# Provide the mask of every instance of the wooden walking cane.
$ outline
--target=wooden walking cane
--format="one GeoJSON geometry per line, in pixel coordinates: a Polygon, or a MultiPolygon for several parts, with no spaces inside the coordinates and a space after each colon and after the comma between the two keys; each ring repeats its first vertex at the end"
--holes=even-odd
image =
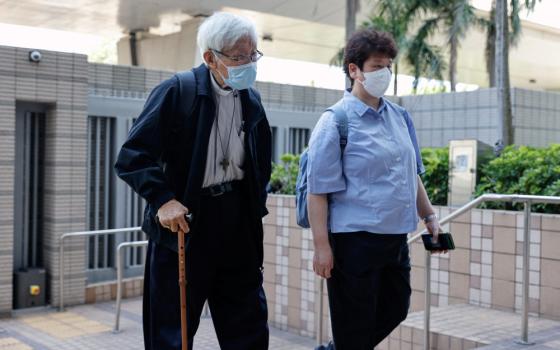
{"type": "MultiPolygon", "coordinates": [[[[187,284],[186,275],[186,267],[185,244],[185,235],[186,233],[179,230],[178,235],[178,249],[179,277],[180,299],[181,322],[181,326],[182,350],[188,350],[187,320],[186,289],[187,284]]],[[[185,218],[188,223],[192,223],[192,214],[186,214],[185,218]]]]}

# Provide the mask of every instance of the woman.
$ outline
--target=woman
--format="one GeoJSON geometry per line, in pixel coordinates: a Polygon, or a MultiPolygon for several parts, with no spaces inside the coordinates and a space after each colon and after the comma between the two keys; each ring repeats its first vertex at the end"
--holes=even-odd
{"type": "Polygon", "coordinates": [[[410,301],[410,263],[406,234],[415,230],[420,216],[436,240],[439,229],[439,223],[419,176],[424,170],[412,121],[406,110],[382,97],[390,84],[392,60],[398,55],[396,45],[390,34],[371,30],[362,30],[354,34],[345,46],[344,71],[353,84],[341,100],[321,117],[312,134],[308,154],[308,212],[314,240],[314,271],[327,280],[334,344],[337,350],[372,349],[406,318],[410,301]],[[346,114],[348,121],[347,147],[341,148],[334,114],[337,109],[346,114]]]}

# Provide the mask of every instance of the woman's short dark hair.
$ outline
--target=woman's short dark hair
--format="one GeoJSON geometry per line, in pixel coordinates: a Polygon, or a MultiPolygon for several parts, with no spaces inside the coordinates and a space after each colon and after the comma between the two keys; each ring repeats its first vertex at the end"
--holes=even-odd
{"type": "Polygon", "coordinates": [[[349,68],[349,64],[352,63],[356,64],[361,69],[363,69],[364,62],[373,54],[378,54],[385,55],[392,59],[393,59],[397,56],[398,50],[395,42],[391,34],[386,32],[378,31],[371,29],[364,29],[356,32],[351,36],[346,45],[344,52],[343,70],[350,79],[349,68]]]}

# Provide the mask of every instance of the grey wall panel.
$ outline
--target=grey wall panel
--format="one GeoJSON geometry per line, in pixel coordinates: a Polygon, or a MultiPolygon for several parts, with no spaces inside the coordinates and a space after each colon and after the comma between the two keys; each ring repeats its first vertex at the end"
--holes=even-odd
{"type": "Polygon", "coordinates": [[[90,96],[88,98],[88,115],[107,116],[116,116],[128,118],[136,118],[142,110],[145,100],[141,99],[127,99],[114,97],[90,96]]]}

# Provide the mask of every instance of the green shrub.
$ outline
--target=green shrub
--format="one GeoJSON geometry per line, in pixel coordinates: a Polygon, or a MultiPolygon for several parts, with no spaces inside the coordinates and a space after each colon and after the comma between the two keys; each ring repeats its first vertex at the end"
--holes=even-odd
{"type": "Polygon", "coordinates": [[[448,148],[424,148],[420,151],[425,168],[425,173],[421,175],[423,183],[429,198],[434,205],[447,205],[448,187],[448,177],[449,161],[448,148]]]}
{"type": "MultiPolygon", "coordinates": [[[[546,195],[550,196],[560,196],[560,143],[546,148],[538,148],[523,146],[507,146],[500,157],[494,158],[481,166],[478,176],[479,180],[475,193],[475,198],[485,193],[546,195]]],[[[426,171],[421,177],[429,197],[434,205],[447,205],[448,183],[448,148],[424,148],[421,152],[426,171]]],[[[299,155],[286,154],[281,157],[281,164],[274,164],[270,184],[272,192],[283,194],[295,194],[295,185],[299,164],[299,155]]],[[[482,207],[496,209],[513,209],[518,210],[522,209],[522,204],[489,202],[482,205],[482,207]]],[[[552,213],[560,213],[560,205],[553,205],[535,204],[532,209],[537,212],[552,213]]]]}
{"type": "Polygon", "coordinates": [[[281,156],[281,163],[279,164],[272,163],[272,171],[270,183],[270,188],[271,192],[279,194],[295,194],[295,186],[299,168],[299,163],[300,155],[285,154],[281,156]]]}
{"type": "MultiPolygon", "coordinates": [[[[476,189],[476,197],[485,193],[541,195],[560,196],[560,143],[544,148],[537,148],[525,146],[509,146],[504,149],[501,156],[492,160],[481,168],[481,177],[476,189]]],[[[499,203],[486,203],[483,207],[498,209],[509,209],[522,210],[523,204],[499,203]]],[[[534,211],[548,213],[559,213],[560,205],[551,205],[537,204],[532,206],[534,211]]]]}

